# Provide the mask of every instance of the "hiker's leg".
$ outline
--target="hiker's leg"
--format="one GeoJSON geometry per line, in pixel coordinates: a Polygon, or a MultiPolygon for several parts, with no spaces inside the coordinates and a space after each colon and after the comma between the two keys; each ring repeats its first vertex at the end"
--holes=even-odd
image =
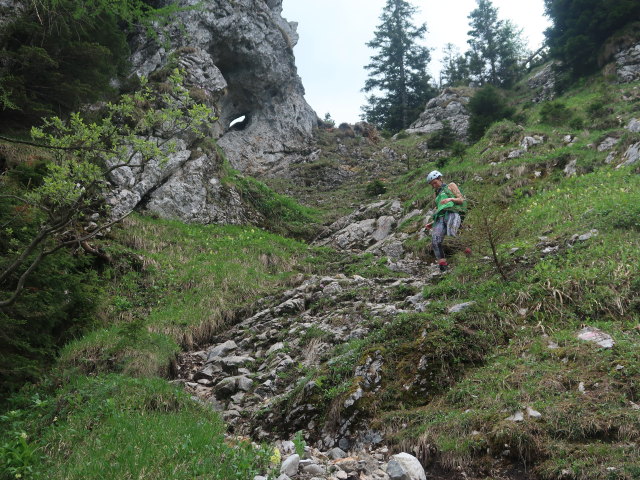
{"type": "Polygon", "coordinates": [[[444,253],[442,245],[444,238],[446,234],[446,225],[443,217],[440,217],[434,224],[432,228],[432,241],[433,251],[436,258],[438,260],[444,259],[444,253]]]}

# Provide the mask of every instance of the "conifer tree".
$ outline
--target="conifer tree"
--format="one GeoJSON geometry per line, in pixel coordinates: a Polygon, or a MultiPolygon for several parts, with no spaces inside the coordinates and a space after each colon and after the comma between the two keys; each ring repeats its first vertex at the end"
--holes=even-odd
{"type": "Polygon", "coordinates": [[[565,66],[575,77],[592,72],[598,67],[598,55],[605,40],[620,29],[633,22],[637,22],[640,17],[640,2],[636,0],[545,0],[545,8],[546,14],[554,24],[544,32],[552,56],[562,61],[565,66]]]}
{"type": "Polygon", "coordinates": [[[426,23],[416,27],[412,22],[412,17],[417,9],[405,0],[388,0],[380,17],[380,22],[374,34],[374,38],[366,45],[378,52],[364,68],[370,72],[362,91],[369,92],[380,92],[379,96],[374,94],[368,97],[368,105],[363,106],[363,119],[389,131],[397,131],[407,127],[421,112],[427,101],[435,95],[435,89],[430,84],[431,79],[427,72],[427,66],[430,60],[429,50],[418,43],[427,31],[426,23]]]}
{"type": "Polygon", "coordinates": [[[467,53],[469,69],[472,77],[481,84],[489,83],[495,86],[510,86],[518,75],[518,65],[524,56],[524,43],[521,37],[521,30],[517,29],[511,22],[498,19],[498,9],[492,5],[491,0],[477,0],[477,8],[472,11],[469,16],[471,30],[468,32],[470,49],[467,53]]]}
{"type": "Polygon", "coordinates": [[[459,50],[451,43],[447,43],[443,49],[443,58],[442,63],[443,67],[440,76],[440,87],[447,85],[452,86],[469,83],[469,70],[467,57],[459,52],[459,50]]]}

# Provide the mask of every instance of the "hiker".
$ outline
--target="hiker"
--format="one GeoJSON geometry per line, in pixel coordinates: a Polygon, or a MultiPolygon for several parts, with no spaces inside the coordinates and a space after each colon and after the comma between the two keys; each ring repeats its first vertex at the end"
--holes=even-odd
{"type": "Polygon", "coordinates": [[[427,224],[426,228],[431,230],[433,251],[437,261],[440,271],[443,272],[447,270],[448,266],[444,253],[442,245],[445,235],[456,237],[462,221],[462,216],[466,210],[466,201],[458,186],[454,183],[445,184],[439,171],[435,170],[428,174],[426,179],[435,191],[436,211],[432,216],[432,221],[427,224]]]}

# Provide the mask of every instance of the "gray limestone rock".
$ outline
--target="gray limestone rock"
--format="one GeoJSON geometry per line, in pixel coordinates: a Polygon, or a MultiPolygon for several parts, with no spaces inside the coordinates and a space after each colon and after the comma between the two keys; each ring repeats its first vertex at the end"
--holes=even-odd
{"type": "Polygon", "coordinates": [[[536,145],[538,145],[544,143],[544,137],[536,135],[534,136],[525,136],[521,142],[520,147],[525,151],[529,151],[529,149],[536,145]]]}
{"type": "Polygon", "coordinates": [[[360,388],[359,388],[353,393],[345,400],[343,405],[345,409],[350,407],[354,405],[360,398],[362,398],[364,391],[360,388]]]}
{"type": "Polygon", "coordinates": [[[370,390],[377,386],[380,382],[382,377],[380,372],[383,364],[383,359],[381,352],[377,351],[374,356],[368,356],[364,364],[355,368],[355,377],[362,377],[362,385],[365,390],[370,390]]]}
{"type": "Polygon", "coordinates": [[[302,472],[307,475],[324,475],[328,472],[327,471],[326,467],[323,466],[315,463],[313,463],[302,467],[302,472]]]}
{"type": "MultiPolygon", "coordinates": [[[[304,89],[296,70],[293,49],[298,40],[296,23],[286,21],[281,15],[281,0],[260,1],[256,0],[209,0],[200,8],[178,13],[174,22],[164,28],[161,34],[163,41],[158,41],[141,34],[134,39],[132,62],[134,70],[137,74],[148,75],[163,68],[177,55],[179,65],[185,68],[189,88],[198,88],[217,107],[218,125],[213,133],[234,167],[244,171],[261,172],[285,162],[291,153],[304,148],[317,121],[317,116],[304,99],[304,89]],[[245,119],[239,127],[229,128],[232,121],[244,115],[245,119]]],[[[192,0],[179,0],[178,5],[190,5],[192,0]]]]}
{"type": "Polygon", "coordinates": [[[575,176],[577,173],[576,164],[577,166],[577,161],[578,160],[574,159],[567,163],[567,164],[564,169],[564,172],[566,176],[575,176]]]}
{"type": "Polygon", "coordinates": [[[405,130],[409,133],[434,133],[443,129],[445,120],[449,125],[459,140],[467,140],[470,114],[467,107],[470,97],[465,89],[446,88],[439,96],[429,100],[424,111],[417,120],[405,130]]]}
{"type": "Polygon", "coordinates": [[[576,338],[586,341],[592,342],[603,348],[611,348],[615,345],[615,341],[613,339],[610,335],[595,327],[590,327],[588,326],[579,331],[576,338]]]}
{"type": "Polygon", "coordinates": [[[335,460],[345,458],[347,457],[347,453],[338,447],[335,447],[327,452],[327,455],[330,459],[335,460]]]}
{"type": "Polygon", "coordinates": [[[632,165],[636,163],[640,160],[640,141],[630,146],[624,154],[623,157],[623,162],[615,168],[632,165]]]}
{"type": "Polygon", "coordinates": [[[505,420],[515,422],[520,422],[524,421],[524,415],[522,411],[517,411],[512,415],[506,418],[505,420]]]}
{"type": "Polygon", "coordinates": [[[210,362],[213,358],[225,356],[229,352],[234,350],[238,347],[234,340],[229,340],[225,342],[214,347],[209,349],[208,353],[207,362],[210,362]]]}
{"type": "Polygon", "coordinates": [[[618,79],[621,83],[628,83],[640,80],[640,42],[621,51],[615,55],[616,68],[618,79]]]}
{"type": "Polygon", "coordinates": [[[283,461],[280,469],[280,473],[286,475],[290,477],[297,474],[300,461],[300,456],[297,454],[293,454],[283,461]]]}
{"type": "Polygon", "coordinates": [[[384,216],[377,219],[376,224],[376,229],[371,236],[372,236],[374,240],[379,241],[384,239],[391,233],[392,229],[395,225],[395,218],[391,216],[384,216]]]}
{"type": "Polygon", "coordinates": [[[601,152],[610,150],[614,146],[618,143],[619,139],[614,137],[608,137],[600,143],[597,148],[598,151],[601,152]]]}
{"type": "Polygon", "coordinates": [[[544,101],[552,100],[555,95],[555,89],[556,75],[553,69],[554,64],[550,63],[528,80],[528,84],[529,88],[537,91],[537,92],[533,100],[534,103],[538,103],[544,101]]]}
{"type": "Polygon", "coordinates": [[[470,302],[466,302],[459,304],[453,306],[448,309],[448,313],[457,313],[466,309],[475,304],[476,303],[472,301],[470,302]]]}
{"type": "Polygon", "coordinates": [[[417,458],[412,455],[403,452],[392,456],[387,466],[387,470],[386,472],[391,480],[426,480],[426,473],[417,458]]]}
{"type": "Polygon", "coordinates": [[[632,118],[629,123],[625,128],[631,132],[636,133],[640,133],[640,120],[635,118],[632,118]]]}

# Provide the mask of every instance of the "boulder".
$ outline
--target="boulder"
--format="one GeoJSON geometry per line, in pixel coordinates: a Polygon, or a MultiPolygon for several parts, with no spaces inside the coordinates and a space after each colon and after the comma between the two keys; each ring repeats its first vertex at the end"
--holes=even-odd
{"type": "Polygon", "coordinates": [[[586,341],[592,342],[603,348],[611,348],[616,344],[612,337],[608,334],[597,328],[588,326],[579,331],[576,338],[586,341]]]}
{"type": "Polygon", "coordinates": [[[460,140],[466,140],[468,136],[469,121],[470,115],[467,106],[470,99],[470,95],[467,89],[447,88],[440,93],[440,95],[430,100],[427,104],[425,110],[416,121],[411,124],[406,130],[409,133],[419,133],[428,134],[437,132],[444,128],[444,122],[448,122],[456,137],[460,140]]]}
{"type": "Polygon", "coordinates": [[[347,454],[343,450],[338,447],[335,447],[327,452],[327,455],[330,459],[335,460],[345,458],[347,457],[347,454]]]}
{"type": "Polygon", "coordinates": [[[460,304],[457,304],[453,306],[448,309],[448,313],[457,313],[462,311],[470,307],[475,304],[474,300],[469,302],[465,302],[460,304]]]}
{"type": "Polygon", "coordinates": [[[426,480],[426,473],[417,458],[405,452],[393,455],[388,463],[386,472],[389,476],[390,480],[426,480]]]}
{"type": "Polygon", "coordinates": [[[632,165],[636,163],[640,160],[640,141],[630,146],[624,154],[623,157],[623,162],[615,168],[619,168],[624,166],[628,166],[632,165]]]}
{"type": "Polygon", "coordinates": [[[596,149],[600,152],[607,151],[609,150],[618,143],[619,139],[614,137],[608,137],[600,143],[596,149]]]}
{"type": "Polygon", "coordinates": [[[290,477],[294,476],[297,474],[300,461],[300,456],[297,454],[293,454],[283,461],[280,469],[280,473],[286,475],[290,477]]]}
{"type": "Polygon", "coordinates": [[[228,352],[235,350],[237,348],[237,344],[233,340],[229,340],[212,348],[208,352],[207,363],[213,359],[217,357],[221,357],[226,356],[228,352]]]}
{"type": "Polygon", "coordinates": [[[625,128],[631,132],[636,133],[640,133],[640,120],[635,118],[633,118],[625,128]]]}

